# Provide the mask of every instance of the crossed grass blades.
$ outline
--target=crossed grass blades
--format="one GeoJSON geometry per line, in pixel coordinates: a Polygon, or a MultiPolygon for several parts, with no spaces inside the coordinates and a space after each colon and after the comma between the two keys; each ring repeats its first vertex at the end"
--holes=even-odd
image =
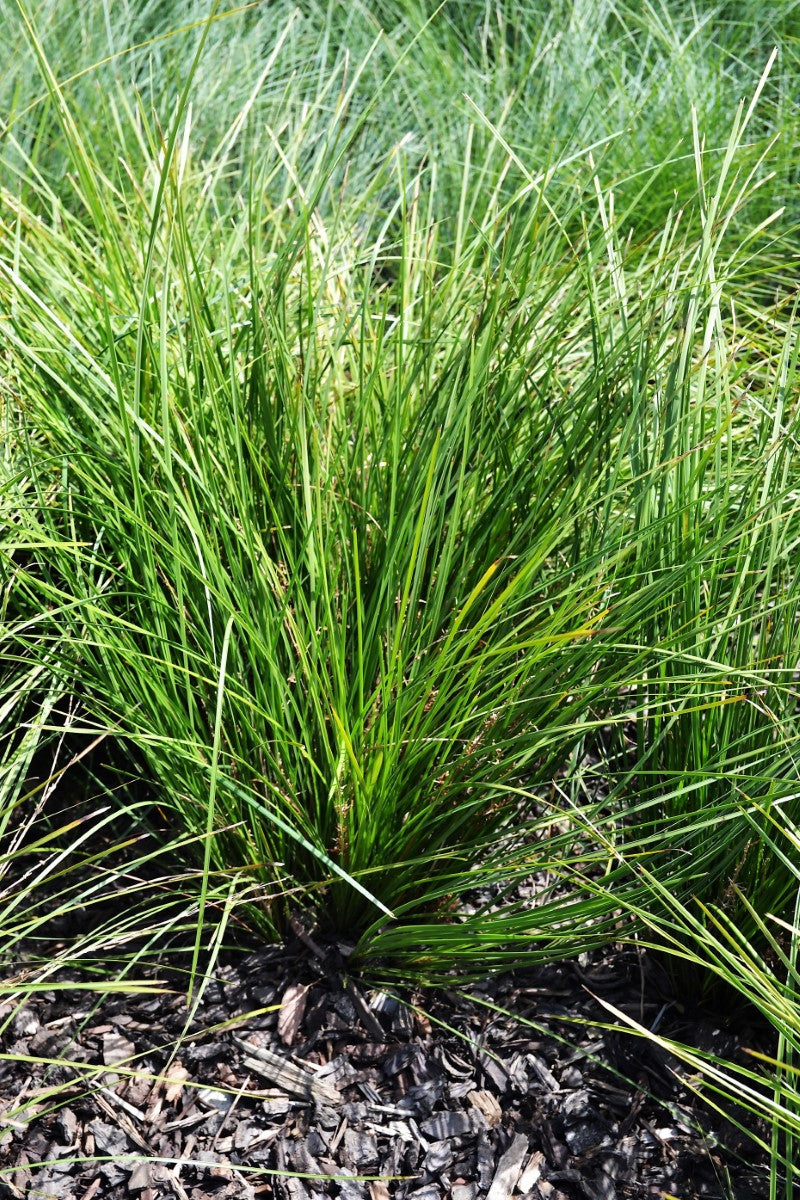
{"type": "MultiPolygon", "coordinates": [[[[774,846],[776,822],[796,823],[797,602],[796,341],[791,275],[797,206],[787,141],[796,127],[791,19],[683,24],[669,6],[486,12],[455,4],[439,12],[325,9],[176,13],[171,37],[151,11],[83,31],[96,51],[87,63],[68,44],[58,65],[48,58],[53,25],[19,10],[20,55],[39,70],[6,74],[0,279],[3,332],[4,690],[5,824],[31,823],[3,860],[11,874],[32,844],[38,867],[11,887],[19,913],[58,868],[66,899],[131,886],[130,840],[157,831],[164,863],[192,852],[197,869],[165,923],[199,951],[227,912],[279,937],[297,912],[353,940],[355,964],[433,981],[457,964],[462,975],[582,949],[659,918],[653,891],[687,913],[696,895],[762,944],[767,911],[784,923],[778,945],[793,963],[795,871],[774,846]],[[54,762],[49,778],[96,740],[124,780],[68,822],[34,796],[30,763],[54,762]],[[425,99],[433,71],[452,104],[425,99]],[[71,713],[67,759],[51,757],[71,713]]],[[[701,948],[714,931],[701,921],[690,935],[701,948]]]]}

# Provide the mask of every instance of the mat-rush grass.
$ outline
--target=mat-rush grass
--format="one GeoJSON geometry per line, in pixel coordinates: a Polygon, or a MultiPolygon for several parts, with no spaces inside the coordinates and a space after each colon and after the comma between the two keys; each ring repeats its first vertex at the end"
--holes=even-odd
{"type": "Polygon", "coordinates": [[[6,129],[0,271],[6,411],[23,424],[6,476],[15,543],[6,553],[4,633],[9,695],[74,697],[82,730],[142,787],[108,797],[136,829],[164,827],[198,847],[197,946],[207,936],[210,890],[240,880],[249,920],[276,937],[297,913],[354,940],[353,962],[382,973],[475,974],[529,957],[564,956],[619,935],[622,910],[647,904],[650,884],[625,864],[638,859],[677,902],[724,899],[755,936],[752,910],[791,914],[796,879],[769,847],[770,811],[796,805],[796,344],[790,263],[796,254],[796,181],[784,144],[798,121],[787,83],[795,55],[789,8],[771,19],[782,44],[776,61],[763,29],[678,20],[669,7],[555,13],[449,7],[440,14],[362,11],[343,23],[336,5],[311,16],[256,8],[197,25],[143,49],[68,83],[80,66],[52,69],[47,23],[23,13],[24,45],[39,67],[36,86],[18,76],[6,129]],[[234,44],[267,53],[239,94],[208,66],[234,44]],[[435,67],[454,100],[442,109],[425,98],[435,67]],[[655,96],[670,121],[655,126],[648,114],[655,96]],[[516,885],[533,880],[536,900],[520,899],[516,885]]]}

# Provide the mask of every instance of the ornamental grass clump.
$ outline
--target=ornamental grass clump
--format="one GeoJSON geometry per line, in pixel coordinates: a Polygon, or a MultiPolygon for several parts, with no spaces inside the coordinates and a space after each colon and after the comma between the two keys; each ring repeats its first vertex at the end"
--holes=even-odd
{"type": "MultiPolygon", "coordinates": [[[[24,412],[54,450],[41,461],[53,489],[40,513],[54,548],[18,581],[32,604],[55,600],[63,686],[79,681],[83,713],[139,761],[171,825],[205,833],[205,871],[241,871],[267,888],[287,877],[307,892],[290,900],[357,936],[375,937],[406,910],[438,925],[465,890],[528,868],[529,847],[543,821],[524,774],[552,770],[579,738],[586,697],[569,680],[594,672],[608,566],[602,554],[576,569],[558,548],[576,549],[571,507],[591,502],[598,470],[593,434],[574,405],[555,423],[545,407],[525,406],[525,393],[544,387],[531,356],[532,330],[546,319],[554,328],[535,340],[546,374],[560,349],[562,322],[573,319],[580,276],[551,262],[561,235],[526,184],[520,220],[497,200],[450,269],[437,263],[435,228],[421,206],[422,175],[397,188],[401,244],[383,246],[379,230],[356,233],[343,214],[321,218],[329,162],[322,158],[304,199],[268,199],[283,157],[267,158],[246,204],[221,221],[192,172],[188,126],[182,123],[163,162],[151,165],[156,207],[130,200],[125,221],[93,241],[80,218],[65,215],[58,239],[49,238],[55,295],[29,282],[37,263],[24,252],[7,283],[28,302],[17,308],[8,339],[18,354],[18,393],[24,412]],[[81,295],[61,346],[58,254],[70,255],[72,291],[81,295]],[[221,225],[230,243],[200,263],[197,254],[221,225]],[[113,261],[125,265],[114,281],[116,300],[98,294],[113,261]],[[511,862],[506,834],[512,819],[520,836],[511,862]],[[38,343],[54,347],[46,359],[30,349],[38,343]],[[585,483],[573,470],[585,458],[585,483]]],[[[273,904],[258,914],[268,929],[280,933],[290,912],[273,904]]],[[[115,211],[86,168],[95,218],[115,211]]],[[[582,403],[593,404],[590,363],[582,403]]],[[[386,171],[404,172],[401,147],[386,171]]],[[[19,219],[36,231],[35,214],[20,210],[19,219]]]]}
{"type": "Polygon", "coordinates": [[[596,28],[591,70],[623,107],[636,167],[619,179],[622,127],[611,128],[608,107],[554,121],[555,140],[527,147],[520,130],[549,94],[535,70],[518,97],[494,95],[528,61],[553,82],[575,66],[588,19],[574,12],[563,47],[544,18],[487,26],[467,55],[474,92],[441,119],[418,98],[437,52],[452,83],[459,24],[400,20],[384,38],[368,16],[342,31],[328,8],[312,63],[300,72],[312,26],[297,13],[272,22],[266,57],[234,107],[227,93],[215,131],[201,102],[219,83],[202,65],[224,45],[222,13],[190,30],[195,56],[163,71],[171,103],[159,117],[153,83],[134,93],[117,77],[92,113],[76,108],[27,16],[23,21],[45,94],[41,130],[65,171],[40,170],[28,103],[12,123],[0,231],[0,306],[4,314],[4,391],[24,430],[10,478],[20,537],[8,577],[4,638],[16,688],[45,662],[49,732],[71,710],[77,750],[102,739],[104,762],[125,785],[100,787],[117,820],[195,864],[195,955],[225,903],[268,936],[282,936],[297,918],[348,941],[354,963],[433,979],[574,952],[617,936],[651,891],[629,864],[641,860],[676,899],[727,895],[731,873],[784,907],[794,886],[753,837],[753,812],[795,802],[787,777],[796,752],[794,702],[797,509],[794,389],[796,349],[782,253],[791,244],[760,113],[778,111],[772,56],[723,130],[722,99],[685,112],[681,153],[655,144],[645,105],[655,57],[671,64],[661,86],[687,91],[702,29],[675,59],[676,26],[655,18],[641,62],[614,21],[596,28]],[[641,87],[641,107],[608,72],[613,30],[641,87]],[[767,319],[759,297],[774,291],[767,319]]]}
{"type": "Polygon", "coordinates": [[[180,4],[104,5],[0,2],[14,50],[0,69],[0,944],[5,1027],[30,993],[76,979],[92,990],[158,988],[166,949],[197,1003],[234,925],[273,938],[314,926],[375,981],[453,982],[627,938],[669,954],[697,991],[707,979],[741,994],[774,1032],[774,1049],[744,1067],[665,1041],[692,1069],[707,1100],[748,1110],[771,1125],[771,1196],[793,1194],[798,1126],[798,554],[800,550],[797,382],[798,70],[795,5],[739,5],[474,3],[258,4],[227,10],[180,4]]]}

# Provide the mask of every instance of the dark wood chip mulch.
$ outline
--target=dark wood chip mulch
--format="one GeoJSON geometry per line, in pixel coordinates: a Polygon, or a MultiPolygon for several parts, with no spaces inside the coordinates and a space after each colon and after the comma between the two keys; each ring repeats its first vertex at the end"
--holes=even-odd
{"type": "Polygon", "coordinates": [[[219,967],[192,1015],[183,995],[107,995],[99,1005],[87,991],[56,991],[34,996],[7,1021],[0,1063],[0,1197],[248,1200],[261,1196],[300,1200],[441,1200],[616,1200],[651,1197],[731,1197],[753,1200],[769,1195],[764,1157],[736,1128],[700,1106],[680,1065],[655,1047],[599,1025],[612,1019],[593,997],[602,996],[646,1025],[730,1055],[736,1052],[736,1037],[693,1015],[693,1028],[656,964],[628,949],[495,979],[477,988],[427,993],[407,1003],[349,978],[299,945],[287,949],[265,948],[231,957],[219,967]]]}

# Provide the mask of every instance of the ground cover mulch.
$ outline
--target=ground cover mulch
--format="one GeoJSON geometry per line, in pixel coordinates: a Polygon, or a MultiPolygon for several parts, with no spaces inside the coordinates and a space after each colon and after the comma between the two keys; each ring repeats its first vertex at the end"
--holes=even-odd
{"type": "Polygon", "coordinates": [[[756,1200],[769,1194],[764,1156],[743,1133],[700,1103],[679,1063],[654,1046],[600,1025],[613,1020],[597,996],[663,1032],[729,1056],[759,1036],[755,1029],[724,1030],[711,1016],[690,1011],[653,958],[620,947],[571,962],[503,976],[471,988],[394,996],[350,977],[336,948],[323,948],[307,936],[286,948],[262,947],[230,956],[219,965],[194,1014],[188,1014],[185,993],[106,996],[99,1006],[89,992],[66,989],[35,996],[15,1013],[4,1036],[0,1064],[0,1197],[253,1200],[262,1196],[293,1200],[441,1200],[620,1200],[624,1197],[727,1197],[756,1200]]]}

